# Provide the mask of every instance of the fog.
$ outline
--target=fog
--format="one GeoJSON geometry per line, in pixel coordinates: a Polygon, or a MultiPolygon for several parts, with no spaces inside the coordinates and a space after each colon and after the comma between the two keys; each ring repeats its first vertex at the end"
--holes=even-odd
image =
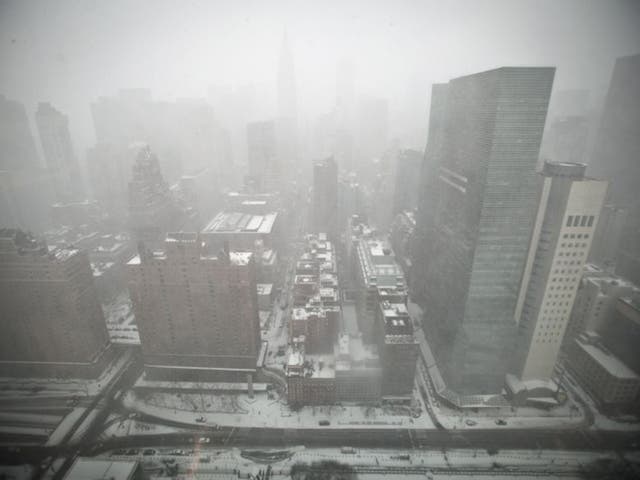
{"type": "Polygon", "coordinates": [[[142,87],[151,88],[154,98],[207,97],[211,86],[239,87],[250,83],[267,85],[267,104],[275,109],[275,83],[278,56],[285,31],[288,35],[294,58],[300,116],[304,120],[328,111],[334,106],[337,63],[344,58],[353,61],[357,96],[379,96],[390,100],[391,136],[403,138],[412,148],[424,148],[430,84],[504,65],[552,65],[557,67],[554,89],[584,88],[592,91],[594,100],[604,97],[615,57],[635,53],[640,45],[640,7],[636,1],[528,1],[450,2],[422,1],[374,2],[255,1],[223,2],[134,1],[91,2],[75,1],[43,2],[3,0],[0,4],[0,91],[9,98],[23,102],[31,113],[39,101],[48,101],[68,114],[76,147],[82,152],[95,141],[88,105],[100,95],[113,95],[118,88],[142,87]]]}
{"type": "Polygon", "coordinates": [[[0,1],[0,480],[150,480],[172,478],[335,479],[468,477],[500,475],[587,478],[637,478],[640,468],[640,69],[640,1],[591,0],[205,1],[133,0],[0,1]]]}

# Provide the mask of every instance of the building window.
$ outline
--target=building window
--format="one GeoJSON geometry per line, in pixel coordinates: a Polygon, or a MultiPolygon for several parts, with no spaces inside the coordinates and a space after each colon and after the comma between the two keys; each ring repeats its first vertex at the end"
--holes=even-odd
{"type": "Polygon", "coordinates": [[[589,216],[588,221],[588,226],[591,227],[593,226],[594,218],[594,216],[589,216]]]}
{"type": "Polygon", "coordinates": [[[573,225],[574,227],[579,226],[580,221],[581,217],[579,216],[575,216],[574,218],[573,225]]]}
{"type": "Polygon", "coordinates": [[[566,226],[571,226],[573,221],[573,215],[572,217],[571,215],[567,217],[567,221],[566,226]]]}

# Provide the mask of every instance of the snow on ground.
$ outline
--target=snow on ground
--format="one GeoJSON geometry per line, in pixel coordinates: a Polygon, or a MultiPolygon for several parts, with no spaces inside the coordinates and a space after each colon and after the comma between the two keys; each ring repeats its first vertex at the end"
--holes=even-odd
{"type": "Polygon", "coordinates": [[[125,407],[147,415],[192,425],[203,425],[197,419],[204,416],[207,424],[230,426],[288,428],[324,428],[318,424],[323,420],[329,420],[333,428],[367,427],[384,428],[434,428],[426,412],[416,418],[412,417],[409,407],[386,406],[380,407],[354,405],[305,407],[297,411],[293,411],[282,401],[269,397],[268,393],[258,392],[252,399],[246,394],[229,395],[229,394],[218,395],[175,393],[155,393],[148,395],[142,395],[129,391],[123,400],[125,407]]]}
{"type": "Polygon", "coordinates": [[[80,407],[74,409],[62,420],[49,438],[46,444],[48,446],[54,445],[58,445],[62,440],[70,429],[81,416],[85,413],[86,409],[80,407]]]}
{"type": "Polygon", "coordinates": [[[624,416],[613,418],[607,416],[600,412],[593,398],[582,388],[577,380],[572,376],[570,372],[565,370],[563,373],[563,379],[568,391],[571,396],[577,395],[586,403],[588,407],[594,415],[594,422],[591,426],[592,429],[603,430],[640,431],[640,419],[633,416],[624,416]]]}
{"type": "Polygon", "coordinates": [[[181,428],[152,424],[138,421],[134,419],[120,418],[109,425],[102,434],[102,438],[109,438],[146,435],[158,435],[163,434],[186,433],[192,432],[192,430],[181,428]]]}
{"type": "MultiPolygon", "coordinates": [[[[335,461],[352,466],[358,473],[358,478],[385,478],[393,472],[401,479],[416,476],[422,478],[474,478],[470,471],[476,470],[486,472],[480,478],[487,478],[487,474],[492,472],[508,477],[509,472],[523,471],[532,472],[532,477],[560,474],[565,478],[577,473],[583,467],[599,459],[616,459],[615,452],[594,452],[543,450],[504,450],[491,455],[484,450],[429,450],[425,451],[407,450],[363,449],[338,448],[308,449],[301,447],[272,450],[242,450],[235,448],[222,449],[218,448],[209,449],[206,445],[194,445],[193,449],[179,452],[166,448],[157,448],[146,452],[138,451],[132,458],[142,461],[143,468],[149,473],[161,475],[169,458],[177,467],[177,473],[191,475],[202,479],[219,478],[214,475],[257,473],[260,469],[264,470],[270,465],[275,478],[289,478],[291,467],[297,463],[308,464],[324,461],[335,461]]],[[[131,455],[111,455],[111,459],[131,460],[131,455]]]]}
{"type": "Polygon", "coordinates": [[[137,326],[135,323],[135,319],[128,291],[124,291],[114,298],[110,303],[102,305],[107,328],[110,338],[113,343],[128,344],[140,344],[140,340],[137,326]]]}

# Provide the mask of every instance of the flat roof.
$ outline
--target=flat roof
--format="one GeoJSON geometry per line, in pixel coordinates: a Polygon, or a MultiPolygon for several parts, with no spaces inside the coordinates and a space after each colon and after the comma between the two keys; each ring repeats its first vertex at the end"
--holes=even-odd
{"type": "Polygon", "coordinates": [[[134,474],[138,465],[138,461],[117,461],[79,457],[75,461],[71,468],[65,476],[65,480],[129,480],[134,474]]]}
{"type": "Polygon", "coordinates": [[[638,375],[612,354],[595,345],[588,344],[577,338],[578,345],[595,361],[600,365],[611,375],[621,379],[640,379],[638,375]]]}
{"type": "Polygon", "coordinates": [[[257,215],[241,212],[227,212],[223,211],[218,213],[207,225],[203,230],[203,234],[226,233],[246,233],[267,234],[271,233],[278,214],[277,212],[272,212],[261,215],[257,215]]]}

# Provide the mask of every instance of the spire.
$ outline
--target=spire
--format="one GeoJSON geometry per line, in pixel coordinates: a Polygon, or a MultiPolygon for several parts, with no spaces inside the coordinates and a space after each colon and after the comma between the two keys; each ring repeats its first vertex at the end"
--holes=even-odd
{"type": "Polygon", "coordinates": [[[286,29],[285,28],[279,59],[277,84],[278,82],[278,116],[282,118],[290,118],[295,120],[297,116],[297,111],[296,88],[293,56],[291,50],[286,29]]]}

